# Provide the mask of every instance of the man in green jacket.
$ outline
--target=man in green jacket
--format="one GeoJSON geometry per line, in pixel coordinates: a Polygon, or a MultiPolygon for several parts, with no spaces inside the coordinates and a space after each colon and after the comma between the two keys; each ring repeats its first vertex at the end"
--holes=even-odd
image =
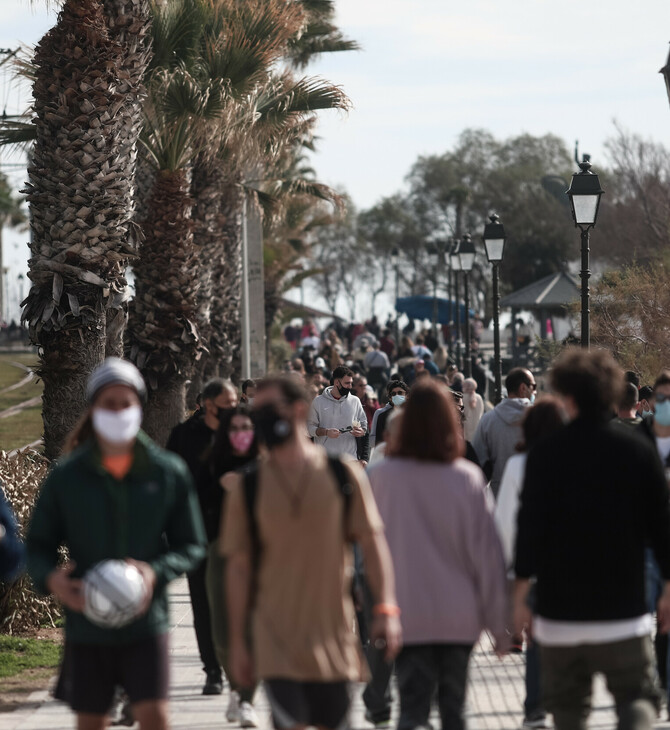
{"type": "Polygon", "coordinates": [[[143,730],[165,730],[168,726],[168,607],[167,584],[181,574],[194,569],[205,554],[204,531],[188,467],[180,458],[161,449],[140,430],[146,387],[139,372],[131,363],[110,357],[90,375],[87,393],[90,408],[84,421],[69,440],[76,448],[53,468],[41,490],[27,535],[28,570],[38,592],[54,595],[65,607],[65,653],[59,686],[61,699],[66,699],[76,713],[79,730],[103,730],[116,687],[121,686],[129,696],[133,715],[143,730]],[[147,596],[142,616],[122,628],[102,628],[85,617],[82,577],[90,567],[106,559],[123,559],[137,566],[145,582],[147,596]],[[58,547],[66,546],[70,562],[59,566],[58,547]]]}

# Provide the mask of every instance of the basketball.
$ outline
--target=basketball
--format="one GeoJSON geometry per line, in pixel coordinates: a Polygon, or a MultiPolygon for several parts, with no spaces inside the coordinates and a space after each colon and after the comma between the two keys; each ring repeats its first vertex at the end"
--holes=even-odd
{"type": "Polygon", "coordinates": [[[146,594],[145,584],[141,574],[136,567],[122,560],[107,560],[97,564],[88,570],[83,579],[85,604],[84,615],[92,622],[99,626],[107,628],[119,628],[128,624],[138,617],[146,594]]]}

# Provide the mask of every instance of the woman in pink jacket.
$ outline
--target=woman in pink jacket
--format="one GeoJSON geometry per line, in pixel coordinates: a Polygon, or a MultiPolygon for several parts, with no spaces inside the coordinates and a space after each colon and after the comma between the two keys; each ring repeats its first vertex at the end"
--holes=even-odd
{"type": "Polygon", "coordinates": [[[404,647],[396,662],[401,705],[398,730],[427,726],[432,699],[436,694],[443,728],[455,729],[464,727],[464,707],[469,656],[483,629],[491,631],[499,654],[506,649],[506,580],[502,548],[485,494],[485,479],[480,469],[463,458],[464,445],[451,394],[444,385],[425,379],[412,389],[389,449],[390,458],[369,470],[370,481],[384,522],[395,569],[398,600],[404,632],[404,647]]]}

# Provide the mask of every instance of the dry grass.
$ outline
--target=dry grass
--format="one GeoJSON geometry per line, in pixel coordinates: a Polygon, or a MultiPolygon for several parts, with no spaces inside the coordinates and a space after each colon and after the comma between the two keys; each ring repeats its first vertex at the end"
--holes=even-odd
{"type": "MultiPolygon", "coordinates": [[[[0,584],[0,632],[11,635],[36,629],[45,624],[53,626],[60,615],[58,607],[52,599],[39,596],[33,591],[29,578],[24,576],[12,584],[0,584]]],[[[48,461],[38,452],[25,452],[13,458],[9,458],[4,452],[0,452],[0,478],[7,498],[15,513],[23,532],[30,519],[37,494],[48,469],[48,461]]]]}

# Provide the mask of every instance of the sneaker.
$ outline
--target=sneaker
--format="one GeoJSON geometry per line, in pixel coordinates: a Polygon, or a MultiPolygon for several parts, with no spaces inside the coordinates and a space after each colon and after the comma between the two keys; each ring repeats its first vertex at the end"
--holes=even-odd
{"type": "Polygon", "coordinates": [[[535,712],[528,716],[523,719],[522,728],[546,728],[550,727],[547,723],[546,713],[540,711],[539,712],[535,712]]]}
{"type": "Polygon", "coordinates": [[[202,695],[220,695],[223,691],[223,682],[221,673],[215,670],[207,673],[207,679],[202,691],[202,695]]]}
{"type": "Polygon", "coordinates": [[[255,710],[251,704],[247,702],[241,702],[239,709],[239,721],[242,728],[257,728],[259,723],[257,715],[255,710]]]}
{"type": "Polygon", "coordinates": [[[240,722],[241,718],[241,711],[239,698],[239,694],[235,691],[231,691],[228,707],[226,711],[226,718],[227,722],[232,723],[240,722]]]}
{"type": "Polygon", "coordinates": [[[117,688],[112,707],[110,711],[110,725],[115,726],[127,726],[132,727],[135,723],[130,708],[130,704],[127,695],[121,690],[117,688]]]}
{"type": "Polygon", "coordinates": [[[523,653],[523,636],[517,635],[513,635],[511,639],[510,653],[515,654],[519,654],[523,653]]]}

